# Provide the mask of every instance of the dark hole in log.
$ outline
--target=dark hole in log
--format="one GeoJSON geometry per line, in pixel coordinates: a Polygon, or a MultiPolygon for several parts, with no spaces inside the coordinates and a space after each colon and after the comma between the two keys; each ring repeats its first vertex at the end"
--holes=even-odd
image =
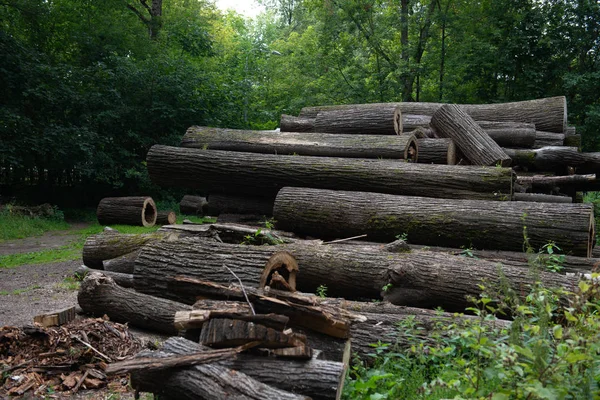
{"type": "Polygon", "coordinates": [[[296,275],[298,271],[298,265],[294,257],[290,253],[283,251],[280,252],[277,252],[270,257],[261,276],[259,288],[263,288],[267,285],[271,285],[275,284],[274,288],[283,290],[296,291],[296,275]],[[283,277],[284,282],[281,282],[283,277]]]}
{"type": "Polygon", "coordinates": [[[143,217],[145,221],[149,224],[153,224],[155,220],[155,217],[156,211],[154,207],[151,203],[147,202],[143,210],[143,217]]]}

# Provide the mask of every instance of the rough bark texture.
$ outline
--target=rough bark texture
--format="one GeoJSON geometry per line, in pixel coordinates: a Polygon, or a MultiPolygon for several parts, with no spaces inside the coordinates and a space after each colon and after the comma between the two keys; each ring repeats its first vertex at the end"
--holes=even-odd
{"type": "Polygon", "coordinates": [[[93,272],[86,276],[81,284],[78,295],[78,302],[85,313],[100,317],[106,314],[112,320],[145,329],[168,334],[177,334],[174,324],[174,316],[177,311],[190,310],[190,306],[170,300],[138,293],[131,289],[127,289],[117,285],[112,279],[98,272],[93,272]]]}
{"type": "MultiPolygon", "coordinates": [[[[486,121],[519,122],[534,123],[537,129],[545,131],[563,133],[567,126],[567,108],[565,96],[555,97],[509,103],[460,105],[461,108],[475,120],[486,121]]],[[[299,116],[313,118],[320,112],[349,109],[364,108],[376,108],[386,105],[393,105],[398,106],[403,114],[431,115],[444,104],[442,103],[403,102],[405,103],[383,103],[304,107],[299,116]]]]}
{"type": "Polygon", "coordinates": [[[425,138],[417,140],[419,151],[417,162],[425,164],[438,164],[455,165],[457,161],[456,154],[456,148],[454,142],[450,139],[432,139],[425,138]]]}
{"type": "Polygon", "coordinates": [[[550,176],[540,175],[525,176],[521,175],[517,176],[516,184],[523,186],[527,191],[535,192],[550,191],[557,187],[563,189],[567,189],[573,191],[586,191],[596,183],[596,174],[586,174],[584,175],[550,176]]]}
{"type": "Polygon", "coordinates": [[[467,200],[433,199],[359,192],[349,192],[317,189],[295,188],[283,188],[275,200],[274,216],[280,229],[322,238],[337,238],[367,234],[371,240],[392,242],[399,232],[406,233],[412,243],[456,247],[466,246],[483,249],[514,250],[523,250],[523,227],[527,226],[527,235],[532,246],[537,249],[550,241],[554,242],[567,253],[583,256],[590,256],[594,241],[594,224],[593,209],[592,205],[515,202],[490,202],[467,200]]]}
{"type": "Polygon", "coordinates": [[[204,215],[204,210],[207,205],[207,201],[205,197],[188,195],[185,195],[180,202],[180,213],[187,215],[204,215]]]}
{"type": "Polygon", "coordinates": [[[177,219],[175,212],[171,211],[159,211],[157,215],[157,217],[156,224],[161,225],[168,225],[175,224],[177,219]]]}
{"type": "Polygon", "coordinates": [[[445,137],[452,139],[460,150],[470,161],[474,165],[492,166],[499,164],[503,166],[509,166],[511,161],[509,157],[503,152],[501,147],[470,117],[456,105],[444,105],[437,110],[432,117],[431,124],[438,136],[445,137]]]}
{"type": "Polygon", "coordinates": [[[214,216],[222,214],[250,214],[266,216],[272,216],[274,197],[266,198],[267,197],[245,196],[221,194],[216,194],[210,194],[208,197],[208,203],[206,211],[208,215],[214,216]]]}
{"type": "Polygon", "coordinates": [[[106,271],[116,272],[119,273],[132,274],[134,270],[134,266],[135,260],[139,254],[139,249],[130,253],[111,259],[103,261],[103,269],[106,271]]]}
{"type": "Polygon", "coordinates": [[[138,197],[117,197],[105,198],[100,201],[97,210],[97,216],[98,220],[101,225],[110,225],[114,224],[135,225],[150,227],[156,223],[157,211],[156,206],[152,198],[140,196],[138,197]]]}
{"type": "MultiPolygon", "coordinates": [[[[422,280],[429,282],[432,297],[427,297],[427,291],[421,281],[413,289],[407,280],[401,287],[408,293],[416,293],[412,301],[408,298],[396,304],[419,307],[440,306],[446,309],[448,304],[465,305],[464,295],[478,296],[480,292],[477,285],[482,279],[495,278],[491,281],[499,283],[497,263],[460,257],[450,257],[446,254],[423,251],[413,251],[406,253],[392,253],[379,251],[372,246],[346,246],[320,245],[316,242],[298,243],[274,246],[258,246],[236,245],[208,242],[192,238],[186,238],[176,242],[158,242],[145,246],[136,263],[134,278],[136,291],[167,298],[189,304],[195,303],[197,292],[184,282],[172,279],[178,275],[227,285],[238,281],[222,266],[227,265],[242,281],[246,287],[255,287],[259,285],[262,269],[271,255],[278,251],[289,251],[299,263],[297,286],[300,291],[314,293],[319,285],[326,285],[328,295],[352,299],[379,298],[382,288],[389,283],[400,284],[398,278],[390,279],[391,271],[423,271],[422,280]],[[444,293],[446,286],[450,286],[447,293],[454,298],[442,299],[440,293],[444,293]],[[468,288],[467,292],[454,291],[453,286],[468,288]],[[465,281],[464,276],[469,276],[468,284],[453,281],[465,281]],[[447,274],[443,271],[453,271],[447,274]]],[[[503,267],[511,285],[522,293],[520,285],[524,282],[532,283],[531,277],[523,272],[523,268],[503,267]]],[[[569,286],[572,282],[560,274],[540,273],[540,279],[551,287],[569,286]]]]}
{"type": "Polygon", "coordinates": [[[577,148],[573,147],[557,146],[542,147],[544,148],[530,150],[526,149],[503,149],[513,160],[513,167],[516,166],[532,171],[550,171],[560,173],[564,173],[567,167],[574,167],[578,174],[582,174],[595,173],[600,171],[600,153],[580,153],[577,148]]]}
{"type": "Polygon", "coordinates": [[[417,147],[414,136],[409,135],[383,137],[372,135],[350,135],[318,133],[306,133],[240,130],[192,126],[187,131],[181,143],[181,147],[270,154],[362,158],[382,158],[415,160],[417,156],[417,147]]]}
{"type": "Polygon", "coordinates": [[[395,105],[388,104],[376,107],[339,110],[316,114],[314,125],[315,132],[342,134],[385,135],[396,135],[402,132],[402,119],[401,114],[395,105]]]}
{"type": "MultiPolygon", "coordinates": [[[[540,131],[536,131],[536,139],[534,145],[529,147],[538,148],[549,146],[563,146],[564,144],[565,135],[561,133],[548,132],[540,131]]],[[[509,144],[502,146],[511,148],[514,147],[523,147],[521,146],[512,146],[509,144]]]]}
{"type": "MultiPolygon", "coordinates": [[[[340,362],[321,360],[314,358],[308,361],[298,361],[275,358],[268,358],[244,353],[238,355],[235,359],[221,361],[216,364],[229,369],[240,371],[259,381],[277,388],[310,397],[316,400],[336,399],[338,392],[337,388],[344,381],[345,365],[340,362]]],[[[211,350],[207,347],[180,337],[169,338],[163,345],[161,351],[174,354],[187,354],[204,350],[211,350]]],[[[189,370],[194,372],[194,367],[189,370]]]]}
{"type": "Polygon", "coordinates": [[[282,114],[280,120],[280,132],[314,132],[314,118],[305,118],[282,114]]]}
{"type": "Polygon", "coordinates": [[[511,169],[493,168],[459,168],[454,166],[424,165],[386,160],[350,159],[340,158],[270,155],[180,148],[156,145],[152,147],[147,157],[149,174],[153,182],[161,186],[184,187],[205,190],[210,193],[243,193],[275,196],[278,190],[285,186],[314,187],[348,190],[357,190],[421,196],[482,199],[501,199],[512,194],[513,173],[511,169]]]}
{"type": "Polygon", "coordinates": [[[431,120],[431,116],[425,115],[402,114],[400,132],[402,134],[415,130],[422,127],[429,127],[431,120]]]}
{"type": "MultiPolygon", "coordinates": [[[[536,138],[535,124],[511,122],[476,121],[479,126],[501,147],[518,148],[530,148],[534,147],[536,138]]],[[[435,138],[439,135],[430,127],[419,127],[410,132],[418,138],[435,138]]]]}
{"type": "Polygon", "coordinates": [[[134,283],[133,274],[120,273],[111,271],[102,271],[91,269],[82,264],[75,272],[75,274],[81,276],[79,277],[84,277],[93,272],[102,274],[106,276],[111,278],[116,284],[124,288],[134,288],[134,283]]]}
{"type": "Polygon", "coordinates": [[[513,201],[528,202],[553,203],[573,203],[572,198],[567,196],[549,195],[545,194],[533,193],[513,193],[513,201]]]}

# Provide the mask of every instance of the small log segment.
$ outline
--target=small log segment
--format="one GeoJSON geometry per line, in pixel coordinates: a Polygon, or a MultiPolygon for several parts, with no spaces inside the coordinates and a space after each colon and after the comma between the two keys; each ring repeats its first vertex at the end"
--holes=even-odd
{"type": "Polygon", "coordinates": [[[43,326],[43,327],[58,326],[66,324],[70,322],[75,319],[76,314],[74,306],[63,309],[49,313],[34,316],[34,322],[43,326]]]}
{"type": "Polygon", "coordinates": [[[394,104],[386,104],[379,107],[373,107],[367,108],[339,110],[316,114],[314,124],[314,128],[316,132],[341,134],[380,135],[399,135],[402,131],[402,118],[400,110],[394,104]]]}
{"type": "Polygon", "coordinates": [[[175,224],[177,219],[175,212],[171,211],[159,211],[157,215],[157,217],[156,224],[161,225],[168,225],[175,224]]]}
{"type": "Polygon", "coordinates": [[[517,166],[530,171],[549,171],[559,173],[564,173],[568,167],[574,167],[577,174],[591,174],[600,171],[600,153],[580,153],[576,147],[554,146],[549,146],[538,149],[503,149],[513,160],[513,167],[517,166]]]}
{"type": "Polygon", "coordinates": [[[151,227],[156,223],[157,211],[154,201],[149,197],[137,196],[139,197],[115,197],[105,198],[100,201],[97,210],[97,216],[98,220],[101,225],[110,225],[115,224],[134,225],[147,227],[151,227]]]}
{"type": "Polygon", "coordinates": [[[514,193],[512,199],[513,201],[526,202],[552,203],[573,203],[573,198],[566,196],[553,195],[534,193],[514,193]]]}
{"type": "MultiPolygon", "coordinates": [[[[565,96],[547,98],[506,103],[460,105],[461,108],[475,120],[484,121],[517,122],[533,123],[538,130],[560,133],[564,133],[567,127],[567,105],[565,96]]],[[[315,118],[318,113],[336,110],[379,108],[383,106],[398,106],[403,114],[427,115],[432,116],[444,103],[409,102],[400,103],[383,103],[304,107],[300,113],[300,117],[315,118]]]]}
{"type": "MultiPolygon", "coordinates": [[[[469,250],[444,247],[415,245],[409,245],[412,249],[417,250],[425,249],[429,252],[437,252],[444,253],[455,256],[460,256],[470,258],[485,260],[501,264],[507,266],[524,268],[537,267],[543,270],[545,266],[552,262],[548,254],[487,250],[467,249],[469,250]]],[[[600,258],[590,258],[556,254],[562,260],[560,263],[564,269],[560,273],[588,273],[594,269],[600,267],[600,258]]]]}
{"type": "Polygon", "coordinates": [[[75,276],[84,277],[93,272],[100,273],[105,276],[110,277],[118,285],[124,288],[133,288],[134,286],[133,280],[134,282],[133,274],[121,273],[109,271],[101,271],[89,268],[84,265],[82,265],[74,272],[75,276]]]}
{"type": "Polygon", "coordinates": [[[207,205],[207,201],[205,197],[188,195],[185,195],[180,202],[179,206],[180,208],[180,212],[185,215],[204,215],[204,210],[207,205]]]}
{"type": "Polygon", "coordinates": [[[140,251],[133,251],[133,252],[108,260],[101,261],[103,265],[103,270],[108,271],[115,272],[119,273],[132,274],[134,270],[135,259],[136,259],[140,251]]]}
{"type": "Polygon", "coordinates": [[[335,157],[362,158],[382,158],[410,160],[414,161],[417,157],[417,146],[415,138],[410,135],[383,137],[371,135],[353,134],[349,135],[321,133],[306,133],[240,130],[193,126],[188,129],[181,142],[181,147],[233,151],[269,154],[316,156],[335,157]]]}
{"type": "Polygon", "coordinates": [[[282,114],[280,120],[280,132],[314,132],[314,118],[305,118],[282,114]]]}
{"type": "Polygon", "coordinates": [[[512,194],[513,173],[511,169],[495,168],[472,168],[438,165],[423,165],[386,160],[353,159],[341,158],[273,155],[180,148],[156,145],[150,149],[147,157],[149,174],[154,183],[166,187],[185,187],[205,190],[210,193],[221,193],[225,192],[254,194],[258,192],[274,196],[278,190],[285,186],[316,187],[344,190],[357,190],[398,194],[440,197],[482,199],[499,199],[512,194]]]}
{"type": "Polygon", "coordinates": [[[177,334],[174,324],[174,316],[177,311],[191,310],[190,306],[170,300],[160,298],[136,292],[131,289],[124,288],[118,285],[109,277],[97,272],[92,272],[86,276],[81,284],[78,294],[78,302],[85,313],[101,317],[106,314],[112,320],[154,331],[169,334],[177,334]]]}
{"type": "MultiPolygon", "coordinates": [[[[538,148],[549,146],[564,146],[565,135],[561,133],[557,133],[540,131],[536,131],[536,137],[534,145],[529,147],[538,148]]],[[[522,147],[520,146],[512,146],[509,144],[504,145],[504,147],[522,147]]]]}
{"type": "Polygon", "coordinates": [[[470,117],[456,105],[444,105],[437,110],[432,117],[431,124],[438,136],[449,138],[453,140],[461,151],[470,161],[474,165],[492,166],[499,164],[502,166],[509,166],[511,162],[510,158],[503,152],[501,147],[470,117]]]}
{"type": "Polygon", "coordinates": [[[537,193],[550,191],[556,188],[565,189],[573,191],[587,191],[589,187],[590,187],[596,183],[596,174],[585,174],[583,175],[549,176],[541,175],[533,175],[529,176],[519,175],[517,177],[516,184],[523,186],[528,191],[537,193]]]}
{"type": "Polygon", "coordinates": [[[370,240],[392,242],[399,231],[407,233],[411,242],[416,244],[439,245],[458,248],[463,246],[484,249],[523,251],[523,229],[526,225],[530,245],[536,249],[553,240],[565,253],[589,257],[595,240],[593,206],[583,204],[563,204],[516,202],[491,202],[467,200],[435,199],[368,193],[299,188],[283,188],[275,200],[274,216],[280,229],[327,239],[367,234],[370,240]]]}
{"type": "Polygon", "coordinates": [[[456,148],[454,142],[450,139],[435,139],[423,138],[417,140],[419,150],[417,162],[425,164],[438,164],[455,165],[457,162],[456,148]]]}
{"type": "Polygon", "coordinates": [[[208,204],[206,210],[207,215],[216,216],[223,214],[251,214],[259,216],[271,216],[274,202],[274,197],[270,197],[244,196],[240,195],[215,193],[208,196],[208,204]]]}
{"type": "MultiPolygon", "coordinates": [[[[314,357],[308,361],[298,361],[264,357],[241,352],[236,358],[220,361],[210,366],[220,368],[226,371],[238,371],[243,376],[248,376],[262,383],[282,390],[307,396],[315,400],[325,400],[338,399],[341,394],[346,369],[343,363],[321,360],[314,357]]],[[[141,352],[138,357],[148,357],[161,358],[176,355],[181,355],[212,350],[207,347],[180,337],[172,337],[165,342],[160,352],[141,352]]],[[[170,381],[181,382],[198,382],[193,385],[198,387],[203,383],[209,385],[202,391],[207,391],[213,387],[208,380],[215,372],[204,366],[195,366],[171,371],[166,377],[167,385],[171,385],[170,381]]],[[[160,386],[165,378],[142,371],[131,374],[132,385],[136,390],[168,393],[160,386]]],[[[227,399],[240,399],[239,395],[233,392],[227,399]]],[[[272,397],[266,397],[269,393],[256,399],[267,399],[272,397]]],[[[188,394],[185,398],[196,398],[188,394]]]]}

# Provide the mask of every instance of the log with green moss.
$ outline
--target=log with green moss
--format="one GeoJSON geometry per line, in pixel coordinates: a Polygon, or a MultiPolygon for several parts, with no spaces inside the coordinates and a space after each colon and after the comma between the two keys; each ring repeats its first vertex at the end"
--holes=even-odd
{"type": "Polygon", "coordinates": [[[414,164],[393,160],[358,159],[325,157],[290,156],[192,149],[155,145],[150,150],[147,157],[149,175],[155,184],[166,187],[182,187],[201,190],[211,193],[251,194],[259,193],[263,196],[275,196],[278,190],[285,186],[314,187],[436,197],[500,200],[511,198],[514,173],[509,168],[480,168],[414,164]]]}
{"type": "Polygon", "coordinates": [[[193,126],[188,129],[181,142],[181,147],[273,154],[360,158],[383,158],[413,160],[417,159],[417,145],[414,137],[410,135],[394,136],[356,135],[341,135],[321,133],[306,133],[241,130],[193,126]]]}
{"type": "Polygon", "coordinates": [[[371,240],[392,242],[398,234],[407,234],[411,243],[452,247],[470,247],[486,249],[523,251],[524,233],[528,237],[529,243],[536,250],[552,240],[567,254],[589,257],[595,240],[593,207],[588,204],[564,204],[517,202],[497,202],[451,199],[438,199],[370,193],[287,187],[281,190],[275,199],[274,216],[279,229],[326,239],[344,238],[365,234],[371,240]]]}

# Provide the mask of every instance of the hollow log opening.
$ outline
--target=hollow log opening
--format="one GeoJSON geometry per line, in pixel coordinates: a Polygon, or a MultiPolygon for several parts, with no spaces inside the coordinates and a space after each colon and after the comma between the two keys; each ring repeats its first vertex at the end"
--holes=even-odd
{"type": "Polygon", "coordinates": [[[152,226],[155,224],[157,216],[157,211],[153,201],[151,198],[147,198],[144,203],[142,210],[142,219],[145,223],[144,222],[144,226],[152,226]]]}
{"type": "Polygon", "coordinates": [[[285,290],[293,292],[296,291],[296,277],[299,270],[298,264],[294,257],[288,251],[281,251],[273,254],[267,262],[260,279],[259,288],[262,289],[266,286],[269,286],[275,289],[285,290]]]}

